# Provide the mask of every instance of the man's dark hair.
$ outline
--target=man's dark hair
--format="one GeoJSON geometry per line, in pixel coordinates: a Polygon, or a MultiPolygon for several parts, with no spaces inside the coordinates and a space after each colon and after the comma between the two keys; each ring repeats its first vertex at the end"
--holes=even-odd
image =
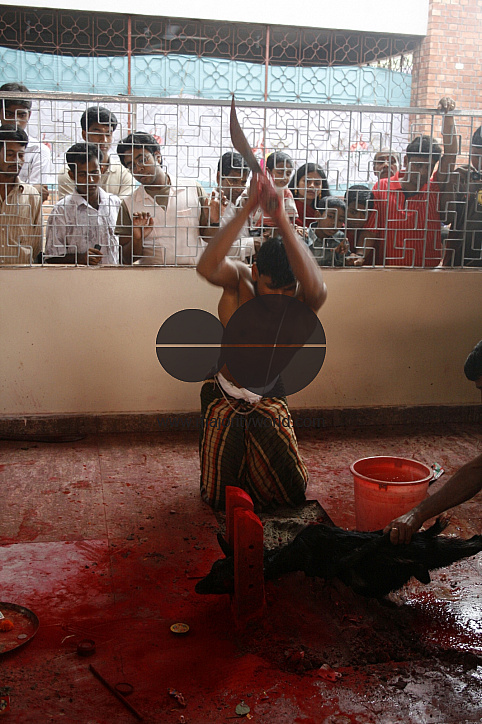
{"type": "Polygon", "coordinates": [[[291,179],[288,186],[293,191],[293,195],[296,196],[299,182],[303,177],[310,173],[317,173],[322,180],[322,187],[318,198],[323,198],[331,195],[326,175],[322,168],[318,164],[310,162],[301,166],[296,172],[291,179]]]}
{"type": "Polygon", "coordinates": [[[293,168],[293,162],[290,156],[286,152],[282,151],[275,151],[268,156],[266,160],[266,168],[271,171],[277,166],[283,166],[287,168],[293,168]]]}
{"type": "Polygon", "coordinates": [[[145,132],[134,132],[122,140],[117,147],[117,154],[122,164],[126,166],[124,157],[126,153],[132,153],[134,148],[141,148],[146,150],[152,154],[153,156],[160,151],[160,146],[156,139],[152,135],[145,132]]]}
{"type": "Polygon", "coordinates": [[[472,138],[471,142],[473,146],[482,146],[482,126],[476,129],[472,137],[472,138]]]}
{"type": "Polygon", "coordinates": [[[330,196],[326,196],[322,198],[317,198],[315,202],[315,208],[319,210],[330,208],[339,208],[345,210],[346,206],[345,200],[340,197],[330,196]]]}
{"type": "Polygon", "coordinates": [[[109,124],[114,132],[118,124],[115,114],[106,108],[101,106],[93,106],[95,107],[90,107],[81,115],[80,124],[83,131],[88,131],[92,124],[96,123],[105,124],[109,124]]]}
{"type": "Polygon", "coordinates": [[[234,170],[240,170],[244,172],[248,171],[248,168],[241,154],[233,151],[224,153],[218,163],[218,173],[224,177],[229,175],[234,170]]]}
{"type": "Polygon", "coordinates": [[[406,155],[419,156],[424,155],[431,156],[432,163],[433,162],[439,161],[442,155],[442,148],[432,136],[423,135],[415,138],[409,143],[406,149],[406,155]]]}
{"type": "MultiPolygon", "coordinates": [[[[2,100],[3,108],[5,109],[9,108],[11,105],[15,105],[31,110],[32,106],[32,101],[26,99],[14,98],[5,98],[2,100]]],[[[4,83],[0,88],[0,92],[4,91],[7,92],[16,92],[27,93],[29,92],[28,88],[24,85],[16,82],[4,83]]]]}
{"type": "Polygon", "coordinates": [[[94,158],[99,159],[99,151],[97,145],[90,143],[81,142],[75,144],[71,147],[70,147],[66,153],[66,163],[73,174],[78,165],[88,164],[94,158]]]}
{"type": "Polygon", "coordinates": [[[473,381],[477,381],[482,375],[482,339],[474,348],[465,361],[464,372],[468,380],[473,381]]]}
{"type": "Polygon", "coordinates": [[[373,202],[373,195],[371,190],[368,186],[360,184],[350,186],[345,193],[345,201],[347,206],[355,204],[357,208],[363,207],[367,209],[372,209],[374,205],[373,202]]]}
{"type": "Polygon", "coordinates": [[[21,144],[23,146],[27,146],[28,142],[28,136],[24,130],[9,125],[5,125],[0,127],[0,144],[4,144],[6,142],[13,142],[21,144]]]}
{"type": "Polygon", "coordinates": [[[290,265],[282,239],[279,237],[275,237],[264,242],[258,252],[255,261],[259,273],[270,277],[273,284],[274,288],[281,288],[293,284],[296,280],[290,265]]]}

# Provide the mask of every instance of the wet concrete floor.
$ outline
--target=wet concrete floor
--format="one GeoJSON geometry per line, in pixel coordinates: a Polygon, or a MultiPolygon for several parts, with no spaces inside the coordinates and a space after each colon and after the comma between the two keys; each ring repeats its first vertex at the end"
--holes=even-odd
{"type": "MultiPolygon", "coordinates": [[[[2,715],[5,722],[28,724],[67,722],[82,724],[126,724],[137,719],[91,674],[89,663],[110,683],[129,682],[134,689],[127,699],[148,723],[226,724],[237,719],[236,706],[244,702],[245,720],[270,724],[399,724],[482,722],[482,554],[435,573],[427,587],[413,580],[386,603],[361,598],[340,584],[291,575],[267,584],[265,616],[242,632],[235,630],[228,597],[197,596],[193,586],[220,554],[216,541],[219,520],[199,498],[196,433],[167,431],[159,434],[93,435],[75,443],[0,442],[1,509],[0,518],[1,601],[23,605],[36,613],[41,624],[33,640],[0,657],[0,691],[8,686],[12,710],[2,715]],[[77,645],[82,639],[95,640],[96,652],[87,658],[77,656],[77,645]],[[184,636],[172,634],[170,625],[177,622],[187,623],[191,630],[184,636]],[[322,677],[325,663],[342,675],[333,683],[322,677]]],[[[447,425],[299,431],[300,448],[311,475],[306,497],[319,502],[339,527],[355,528],[351,462],[365,456],[391,454],[442,465],[447,472],[433,488],[440,486],[457,468],[480,452],[482,435],[479,427],[447,425]]],[[[465,537],[481,532],[482,494],[456,509],[446,534],[465,537]]]]}

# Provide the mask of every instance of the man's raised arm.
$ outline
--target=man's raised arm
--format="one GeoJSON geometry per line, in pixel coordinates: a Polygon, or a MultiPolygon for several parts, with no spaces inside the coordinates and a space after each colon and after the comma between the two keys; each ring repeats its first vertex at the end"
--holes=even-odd
{"type": "Polygon", "coordinates": [[[250,215],[258,205],[257,181],[255,176],[251,183],[249,196],[244,206],[240,208],[226,226],[220,228],[205,249],[197,265],[197,272],[208,281],[213,284],[225,288],[236,288],[239,283],[239,270],[237,264],[225,257],[238,237],[240,231],[250,215]]]}
{"type": "Polygon", "coordinates": [[[262,178],[261,187],[260,202],[265,212],[269,213],[276,225],[283,240],[290,265],[294,275],[301,287],[303,300],[313,311],[317,312],[326,300],[327,292],[321,270],[312,254],[302,239],[295,231],[278,196],[275,200],[273,196],[276,192],[272,189],[267,179],[262,178]],[[278,202],[275,207],[274,201],[278,202]]]}
{"type": "Polygon", "coordinates": [[[456,162],[458,150],[458,138],[456,134],[456,129],[454,117],[452,114],[455,107],[455,101],[447,96],[440,99],[437,110],[444,113],[442,128],[443,144],[443,154],[440,161],[436,176],[439,186],[445,186],[450,180],[450,175],[454,170],[456,162]]]}

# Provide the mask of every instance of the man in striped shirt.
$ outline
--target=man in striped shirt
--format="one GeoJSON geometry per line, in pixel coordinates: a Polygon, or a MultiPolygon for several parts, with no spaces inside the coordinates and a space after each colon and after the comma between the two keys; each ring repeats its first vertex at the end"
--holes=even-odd
{"type": "Polygon", "coordinates": [[[445,196],[449,191],[449,178],[455,164],[458,145],[452,113],[456,105],[452,99],[445,97],[439,101],[438,110],[444,114],[442,133],[444,146],[443,150],[433,138],[425,135],[415,138],[407,147],[403,170],[390,178],[380,179],[373,189],[373,209],[369,215],[360,241],[365,249],[363,263],[383,264],[387,266],[434,267],[440,264],[442,256],[441,232],[442,218],[445,212],[445,196]]]}

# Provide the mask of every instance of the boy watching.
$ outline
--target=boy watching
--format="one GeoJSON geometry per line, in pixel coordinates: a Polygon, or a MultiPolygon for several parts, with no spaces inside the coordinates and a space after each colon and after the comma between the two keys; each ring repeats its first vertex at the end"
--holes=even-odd
{"type": "MultiPolygon", "coordinates": [[[[48,184],[55,184],[55,176],[49,147],[30,135],[23,165],[19,174],[20,181],[28,183],[36,187],[42,197],[42,201],[46,201],[49,197],[48,184]]],[[[0,112],[0,121],[2,126],[12,125],[26,132],[26,128],[31,116],[32,103],[29,99],[13,98],[2,98],[0,112]]],[[[13,82],[3,84],[0,88],[0,92],[10,92],[29,93],[28,88],[22,84],[13,82]]]]}
{"type": "Polygon", "coordinates": [[[70,178],[74,186],[74,192],[59,201],[54,207],[48,219],[45,256],[48,263],[97,265],[104,264],[118,265],[119,261],[119,243],[114,230],[121,201],[118,197],[105,191],[100,187],[101,173],[98,148],[92,143],[77,143],[67,151],[66,158],[70,178]]]}
{"type": "MultiPolygon", "coordinates": [[[[242,156],[236,152],[225,152],[218,163],[216,178],[218,187],[217,191],[213,191],[210,200],[210,226],[225,225],[235,214],[238,205],[237,203],[246,188],[247,179],[249,174],[249,169],[246,165],[242,156]]],[[[246,232],[245,236],[249,235],[246,224],[246,232]]]]}
{"type": "Polygon", "coordinates": [[[344,200],[338,197],[328,196],[318,200],[316,207],[322,216],[310,225],[308,237],[308,244],[319,266],[325,266],[340,267],[353,264],[358,257],[351,254],[349,245],[344,231],[346,206],[344,200]]]}
{"type": "MultiPolygon", "coordinates": [[[[102,106],[88,107],[82,115],[80,121],[82,138],[87,142],[96,145],[99,151],[99,159],[101,172],[100,187],[105,191],[120,197],[130,195],[135,185],[131,173],[109,153],[113,140],[113,136],[118,124],[115,114],[102,106]]],[[[74,183],[69,173],[69,169],[65,166],[58,178],[58,194],[59,199],[74,192],[74,183]]]]}
{"type": "Polygon", "coordinates": [[[369,212],[373,207],[373,201],[371,189],[364,185],[359,184],[351,186],[345,193],[346,213],[345,221],[346,225],[346,235],[351,249],[356,250],[361,229],[363,229],[368,219],[369,212]]]}
{"type": "MultiPolygon", "coordinates": [[[[235,215],[238,208],[243,205],[246,198],[246,185],[249,174],[249,169],[240,153],[230,151],[223,154],[218,164],[216,179],[219,188],[212,193],[209,203],[209,227],[225,226],[235,215]]],[[[254,250],[254,243],[250,233],[250,220],[249,218],[240,230],[231,250],[229,256],[243,260],[251,256],[254,250]]],[[[209,234],[211,238],[216,231],[215,227],[209,234]]]]}
{"type": "MultiPolygon", "coordinates": [[[[284,151],[275,151],[266,157],[266,166],[267,172],[272,178],[275,189],[283,200],[284,208],[288,217],[293,225],[298,214],[293,195],[291,191],[287,186],[293,173],[293,162],[290,156],[284,151]]],[[[263,214],[262,210],[258,209],[251,217],[251,223],[252,229],[257,229],[261,236],[260,244],[266,239],[276,236],[277,231],[273,225],[271,217],[267,214],[263,214]]],[[[247,190],[242,194],[247,197],[247,190]]]]}
{"type": "Polygon", "coordinates": [[[119,236],[122,249],[122,264],[131,264],[135,262],[144,265],[195,265],[204,245],[201,238],[208,219],[207,202],[198,183],[191,180],[178,181],[176,186],[163,168],[160,147],[154,136],[137,131],[118,143],[117,152],[121,162],[140,184],[130,196],[123,199],[117,221],[116,232],[119,236]]]}
{"type": "Polygon", "coordinates": [[[10,127],[0,127],[0,265],[32,264],[42,249],[42,204],[39,192],[31,185],[19,182],[19,174],[24,164],[26,150],[29,138],[23,129],[10,127]]]}

